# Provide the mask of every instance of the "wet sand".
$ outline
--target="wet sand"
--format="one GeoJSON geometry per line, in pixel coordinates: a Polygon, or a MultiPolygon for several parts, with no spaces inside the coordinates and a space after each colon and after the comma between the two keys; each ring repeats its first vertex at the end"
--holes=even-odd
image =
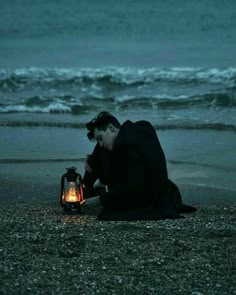
{"type": "MultiPolygon", "coordinates": [[[[79,173],[84,174],[84,158],[92,151],[94,144],[88,141],[86,137],[86,131],[82,128],[29,127],[1,127],[0,129],[1,139],[0,168],[1,190],[1,200],[16,200],[20,198],[29,201],[34,199],[56,201],[60,190],[60,176],[65,173],[65,167],[76,166],[79,173]]],[[[235,176],[236,172],[236,161],[235,152],[236,148],[235,133],[228,131],[204,130],[168,130],[166,131],[158,131],[159,138],[166,155],[169,177],[180,187],[184,200],[195,205],[202,205],[235,204],[236,192],[235,176]]]]}
{"type": "MultiPolygon", "coordinates": [[[[22,201],[32,203],[35,201],[47,201],[52,202],[59,201],[60,195],[60,177],[66,172],[65,167],[77,166],[79,172],[83,171],[83,162],[81,161],[74,162],[74,161],[49,162],[25,163],[8,163],[0,164],[1,168],[0,176],[1,182],[1,201],[17,202],[22,201]]],[[[235,205],[235,190],[230,188],[215,187],[205,184],[193,184],[194,180],[192,176],[186,177],[185,173],[189,173],[186,168],[185,172],[182,167],[171,167],[170,178],[177,183],[181,191],[184,201],[189,204],[199,207],[203,207],[213,205],[235,205]],[[174,177],[178,172],[179,178],[174,177]]]]}

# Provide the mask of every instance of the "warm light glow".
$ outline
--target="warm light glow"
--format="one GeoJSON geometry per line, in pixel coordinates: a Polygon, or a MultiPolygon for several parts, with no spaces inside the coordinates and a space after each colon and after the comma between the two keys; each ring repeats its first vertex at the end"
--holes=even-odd
{"type": "Polygon", "coordinates": [[[75,188],[71,188],[68,193],[66,199],[67,202],[75,202],[79,201],[79,199],[77,195],[76,189],[75,188]]]}
{"type": "Polygon", "coordinates": [[[74,182],[70,182],[69,187],[66,191],[65,194],[65,202],[72,202],[70,203],[77,202],[82,202],[84,201],[83,194],[83,190],[80,185],[80,188],[78,188],[76,183],[74,182]]]}

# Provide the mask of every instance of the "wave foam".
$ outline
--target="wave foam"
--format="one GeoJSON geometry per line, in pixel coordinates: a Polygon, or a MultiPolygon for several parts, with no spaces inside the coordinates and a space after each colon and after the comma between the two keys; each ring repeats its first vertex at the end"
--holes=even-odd
{"type": "Polygon", "coordinates": [[[105,67],[97,69],[95,68],[73,69],[50,69],[34,68],[10,70],[6,69],[0,70],[0,86],[5,89],[12,89],[26,87],[32,85],[44,86],[53,85],[58,87],[62,84],[76,85],[82,85],[96,82],[101,85],[105,84],[127,86],[141,84],[148,84],[160,81],[185,82],[197,82],[220,83],[229,86],[235,85],[236,77],[236,68],[227,68],[223,69],[213,68],[189,68],[175,67],[167,69],[161,68],[149,68],[145,69],[114,67],[105,67]]]}

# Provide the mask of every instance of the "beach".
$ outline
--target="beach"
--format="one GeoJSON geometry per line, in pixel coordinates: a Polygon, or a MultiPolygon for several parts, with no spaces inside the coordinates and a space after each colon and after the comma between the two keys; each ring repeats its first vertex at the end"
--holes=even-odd
{"type": "Polygon", "coordinates": [[[235,277],[235,255],[236,139],[236,27],[235,18],[236,2],[232,0],[226,2],[208,0],[192,1],[128,0],[110,3],[104,0],[78,1],[50,0],[31,3],[25,0],[20,3],[3,0],[0,9],[0,208],[0,294],[162,294],[236,294],[235,277]],[[123,123],[127,121],[147,120],[154,126],[166,157],[169,178],[179,187],[184,203],[197,207],[196,212],[175,220],[120,222],[104,222],[96,220],[100,208],[83,210],[81,215],[66,215],[60,205],[60,181],[67,167],[77,166],[77,172],[83,175],[85,158],[92,152],[94,144],[87,139],[85,124],[99,112],[104,110],[112,113],[123,123]]]}
{"type": "Polygon", "coordinates": [[[86,140],[86,131],[82,128],[64,128],[62,133],[59,127],[1,127],[1,138],[5,153],[1,154],[0,166],[1,190],[1,212],[0,216],[1,232],[0,254],[1,260],[1,294],[158,294],[232,294],[236,293],[235,282],[235,212],[235,194],[234,143],[231,132],[206,130],[201,132],[180,130],[157,131],[166,152],[169,176],[180,188],[184,203],[195,206],[198,210],[194,213],[184,215],[185,219],[150,221],[116,222],[97,221],[97,215],[100,208],[89,210],[83,209],[80,215],[66,215],[60,205],[60,179],[66,167],[76,166],[79,173],[83,173],[84,159],[94,145],[86,140]],[[212,143],[211,149],[208,143],[207,155],[197,145],[197,141],[201,143],[208,141],[212,143]],[[187,144],[183,148],[183,137],[187,144]]]}

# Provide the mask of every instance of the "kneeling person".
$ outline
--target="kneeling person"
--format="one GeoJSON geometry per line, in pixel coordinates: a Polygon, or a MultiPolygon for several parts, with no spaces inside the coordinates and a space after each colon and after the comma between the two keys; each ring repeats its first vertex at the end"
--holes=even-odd
{"type": "Polygon", "coordinates": [[[95,160],[97,169],[92,168],[85,173],[84,180],[89,179],[103,178],[103,183],[108,186],[108,191],[102,193],[98,196],[86,199],[84,206],[93,206],[97,204],[101,204],[103,209],[97,218],[104,220],[153,220],[163,218],[176,218],[180,217],[179,212],[189,212],[197,210],[190,206],[183,205],[180,193],[176,185],[168,179],[168,176],[165,156],[154,128],[148,121],[139,121],[134,123],[128,120],[122,126],[114,116],[106,112],[102,112],[95,118],[86,124],[88,131],[88,138],[97,142],[93,155],[95,160]]]}

